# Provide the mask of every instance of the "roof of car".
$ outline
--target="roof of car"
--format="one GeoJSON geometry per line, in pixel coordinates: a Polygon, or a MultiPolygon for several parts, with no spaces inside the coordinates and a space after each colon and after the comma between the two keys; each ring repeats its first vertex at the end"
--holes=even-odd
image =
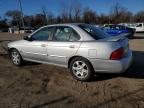
{"type": "Polygon", "coordinates": [[[58,24],[46,25],[49,26],[53,26],[66,25],[74,25],[85,24],[83,23],[61,23],[63,24],[58,24]]]}
{"type": "Polygon", "coordinates": [[[61,24],[53,24],[44,26],[44,27],[55,26],[77,26],[81,24],[87,24],[85,23],[63,23],[61,24]]]}

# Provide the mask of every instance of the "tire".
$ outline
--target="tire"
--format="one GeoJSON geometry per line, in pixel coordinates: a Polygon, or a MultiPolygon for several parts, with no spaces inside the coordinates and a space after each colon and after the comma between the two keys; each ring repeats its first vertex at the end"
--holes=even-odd
{"type": "Polygon", "coordinates": [[[89,81],[91,79],[93,72],[93,68],[89,61],[86,59],[81,57],[78,57],[74,58],[70,63],[70,67],[69,65],[71,73],[75,79],[79,80],[80,81],[89,81]]]}
{"type": "Polygon", "coordinates": [[[126,37],[129,39],[133,39],[134,38],[133,34],[131,34],[126,37]]]}
{"type": "Polygon", "coordinates": [[[23,64],[23,60],[19,52],[17,51],[19,50],[14,49],[10,51],[10,58],[13,64],[17,66],[21,66],[23,64]]]}

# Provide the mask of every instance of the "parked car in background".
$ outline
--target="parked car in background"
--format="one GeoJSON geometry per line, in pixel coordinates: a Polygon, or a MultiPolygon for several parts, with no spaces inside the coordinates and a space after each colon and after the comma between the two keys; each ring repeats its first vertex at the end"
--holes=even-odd
{"type": "Polygon", "coordinates": [[[134,28],[135,30],[136,24],[137,23],[121,23],[117,25],[122,25],[130,28],[134,28]]]}
{"type": "Polygon", "coordinates": [[[6,29],[1,29],[0,32],[8,32],[8,28],[4,28],[6,29]]]}
{"type": "Polygon", "coordinates": [[[21,27],[19,28],[20,32],[25,33],[32,33],[34,30],[34,28],[30,27],[21,27]]]}
{"type": "Polygon", "coordinates": [[[117,36],[124,33],[124,35],[125,33],[128,38],[133,38],[135,31],[135,29],[127,27],[122,25],[117,25],[113,24],[111,25],[104,25],[102,28],[104,31],[113,36],[117,36]]]}
{"type": "Polygon", "coordinates": [[[9,33],[17,33],[15,34],[24,33],[30,33],[34,32],[34,28],[32,27],[19,27],[13,26],[15,27],[10,27],[8,30],[9,33]]]}
{"type": "Polygon", "coordinates": [[[144,23],[122,23],[119,25],[123,25],[126,26],[130,28],[134,28],[136,31],[137,32],[144,32],[144,23]]]}
{"type": "Polygon", "coordinates": [[[144,23],[136,23],[135,30],[136,28],[136,32],[144,32],[144,23]]]}
{"type": "Polygon", "coordinates": [[[89,80],[95,72],[106,73],[120,73],[126,71],[130,65],[132,60],[132,53],[130,49],[129,48],[128,40],[126,37],[122,36],[117,36],[113,37],[108,35],[108,34],[97,28],[92,25],[86,24],[58,24],[56,25],[51,25],[43,27],[37,30],[28,36],[24,37],[24,39],[22,40],[11,42],[8,45],[8,49],[10,57],[13,63],[14,64],[18,66],[22,64],[24,60],[33,62],[51,64],[69,68],[72,74],[77,80],[84,81],[89,80]]]}

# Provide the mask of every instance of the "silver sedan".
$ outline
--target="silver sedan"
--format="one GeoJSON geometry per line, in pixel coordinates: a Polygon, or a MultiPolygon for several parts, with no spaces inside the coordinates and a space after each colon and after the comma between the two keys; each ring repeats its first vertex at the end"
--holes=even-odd
{"type": "Polygon", "coordinates": [[[26,37],[22,40],[12,42],[8,44],[8,49],[10,57],[13,63],[14,64],[18,66],[22,64],[24,60],[33,62],[51,64],[69,68],[72,74],[77,80],[84,81],[89,80],[93,74],[94,73],[98,72],[103,73],[118,73],[126,71],[130,65],[132,60],[132,53],[130,49],[129,48],[128,40],[124,35],[112,37],[105,33],[99,29],[92,25],[86,24],[54,24],[56,25],[51,25],[43,27],[26,37]]]}

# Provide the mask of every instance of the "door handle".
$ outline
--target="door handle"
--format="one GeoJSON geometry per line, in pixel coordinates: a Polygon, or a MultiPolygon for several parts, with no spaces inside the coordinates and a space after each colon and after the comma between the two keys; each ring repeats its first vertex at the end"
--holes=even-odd
{"type": "Polygon", "coordinates": [[[41,47],[46,47],[46,44],[41,44],[41,47]]]}
{"type": "Polygon", "coordinates": [[[69,48],[75,48],[75,45],[70,45],[69,48]]]}

